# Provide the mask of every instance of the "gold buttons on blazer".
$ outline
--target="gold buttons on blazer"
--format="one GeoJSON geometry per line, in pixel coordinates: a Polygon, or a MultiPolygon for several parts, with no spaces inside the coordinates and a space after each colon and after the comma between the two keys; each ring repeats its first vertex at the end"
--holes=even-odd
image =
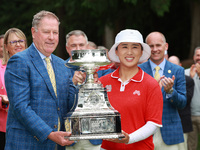
{"type": "Polygon", "coordinates": [[[39,140],[35,135],[34,137],[38,142],[39,140]]]}
{"type": "Polygon", "coordinates": [[[173,100],[171,100],[171,103],[173,103],[173,100]]]}
{"type": "Polygon", "coordinates": [[[60,111],[60,108],[58,106],[57,110],[60,111]]]}
{"type": "Polygon", "coordinates": [[[57,128],[57,125],[54,125],[54,128],[57,128]]]}

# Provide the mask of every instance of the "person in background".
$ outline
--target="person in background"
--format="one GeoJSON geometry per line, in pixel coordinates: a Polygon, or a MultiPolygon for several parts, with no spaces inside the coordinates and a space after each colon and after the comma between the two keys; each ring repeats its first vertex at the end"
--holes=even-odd
{"type": "Polygon", "coordinates": [[[88,43],[88,39],[86,35],[83,31],[79,30],[74,30],[70,32],[66,35],[66,49],[70,57],[65,61],[68,62],[70,60],[72,60],[71,55],[71,51],[76,50],[86,50],[87,48],[88,43]]]}
{"type": "MultiPolygon", "coordinates": [[[[187,140],[188,138],[188,133],[192,131],[193,131],[191,117],[191,110],[190,106],[193,95],[194,89],[194,81],[190,76],[186,75],[185,76],[186,82],[187,102],[186,107],[183,109],[178,110],[179,112],[180,117],[181,119],[184,135],[184,143],[179,144],[179,150],[188,150],[187,140]]],[[[180,59],[176,56],[170,56],[168,59],[168,61],[177,65],[182,66],[181,62],[180,64],[180,59]]]]}
{"type": "Polygon", "coordinates": [[[162,114],[163,104],[162,93],[159,84],[149,75],[137,66],[138,62],[148,59],[150,55],[150,48],[147,44],[143,43],[143,38],[140,32],[136,30],[131,29],[127,29],[119,32],[115,39],[115,44],[111,48],[109,52],[109,56],[112,61],[119,63],[119,67],[114,72],[104,76],[99,79],[103,86],[107,88],[107,92],[109,101],[113,108],[117,110],[121,115],[121,124],[122,132],[125,136],[125,138],[119,139],[111,139],[103,140],[101,148],[103,150],[120,150],[124,149],[129,150],[154,150],[153,138],[153,134],[162,126],[162,114]]]}
{"type": "Polygon", "coordinates": [[[104,46],[97,46],[97,49],[102,49],[107,50],[107,54],[108,53],[108,49],[104,46]]]}
{"type": "Polygon", "coordinates": [[[3,34],[1,35],[0,36],[0,67],[2,62],[3,56],[3,44],[4,38],[4,34],[3,34]]]}
{"type": "Polygon", "coordinates": [[[98,76],[99,78],[103,76],[111,73],[116,70],[119,66],[119,63],[115,62],[113,62],[108,65],[102,66],[101,65],[97,71],[98,76]]]}
{"type": "MultiPolygon", "coordinates": [[[[64,117],[73,107],[76,102],[74,99],[75,98],[76,86],[78,82],[82,83],[84,78],[80,72],[76,72],[72,79],[72,77],[69,69],[64,65],[65,61],[58,57],[52,54],[58,45],[59,39],[59,19],[54,13],[43,10],[34,15],[31,30],[33,42],[27,49],[19,53],[17,53],[10,58],[7,64],[5,75],[5,83],[9,101],[9,107],[6,131],[6,143],[5,150],[25,150],[30,149],[45,150],[43,149],[54,150],[56,149],[61,150],[65,149],[65,146],[73,143],[75,141],[70,141],[64,137],[72,135],[70,132],[64,132],[65,129],[64,124],[64,117]]],[[[23,41],[17,40],[16,42],[8,41],[9,43],[17,45],[23,41]]]]}
{"type": "Polygon", "coordinates": [[[87,49],[97,49],[97,45],[93,42],[92,41],[88,41],[87,49]]]}
{"type": "MultiPolygon", "coordinates": [[[[97,73],[99,78],[110,73],[111,73],[118,68],[119,64],[120,63],[114,62],[111,61],[111,63],[107,65],[103,66],[101,66],[97,69],[97,73]]],[[[108,53],[108,49],[106,47],[102,46],[98,46],[97,49],[101,49],[106,50],[108,59],[110,60],[108,53]]]]}
{"type": "Polygon", "coordinates": [[[28,47],[27,42],[26,36],[25,35],[20,29],[16,28],[11,28],[5,33],[4,40],[3,57],[2,65],[6,65],[11,56],[13,56],[15,54],[24,50],[28,47]]]}
{"type": "Polygon", "coordinates": [[[6,130],[7,114],[9,106],[9,102],[6,91],[4,79],[4,75],[8,60],[11,57],[15,54],[26,49],[27,47],[27,40],[25,35],[20,29],[14,28],[10,28],[5,34],[5,36],[0,36],[5,38],[1,38],[2,42],[3,48],[3,55],[2,64],[0,67],[0,149],[3,150],[5,146],[5,136],[6,130]]]}
{"type": "Polygon", "coordinates": [[[169,56],[168,53],[168,49],[167,51],[166,49],[165,54],[164,56],[167,61],[169,56]]]}
{"type": "Polygon", "coordinates": [[[166,41],[165,37],[162,33],[158,32],[151,32],[146,38],[146,43],[150,46],[151,50],[151,54],[150,59],[146,62],[139,65],[139,67],[157,80],[161,87],[163,98],[163,114],[162,121],[163,127],[161,128],[154,134],[153,139],[155,147],[155,150],[178,150],[179,148],[178,144],[184,142],[183,131],[180,117],[178,113],[178,109],[183,109],[186,105],[187,101],[186,94],[186,85],[184,72],[184,68],[176,65],[170,62],[165,59],[165,51],[168,50],[168,44],[166,41]]]}
{"type": "MultiPolygon", "coordinates": [[[[88,45],[88,39],[86,35],[83,31],[79,30],[74,30],[70,32],[66,35],[66,49],[70,57],[65,61],[68,62],[72,60],[71,56],[71,52],[74,50],[86,50],[88,45]]],[[[96,140],[81,140],[76,142],[69,146],[66,146],[66,150],[99,150],[102,142],[101,138],[96,140]]],[[[79,67],[75,66],[69,66],[69,64],[68,63],[68,67],[71,68],[71,75],[73,76],[75,71],[79,69],[79,67]]],[[[95,76],[94,78],[96,78],[95,76]]],[[[97,74],[96,75],[97,77],[97,74]]]]}
{"type": "Polygon", "coordinates": [[[193,131],[188,134],[188,150],[197,150],[198,142],[199,141],[198,139],[200,131],[200,101],[199,103],[200,97],[200,48],[199,46],[195,48],[194,52],[193,61],[194,59],[194,64],[191,65],[191,67],[185,70],[185,74],[193,78],[194,82],[194,92],[191,103],[191,113],[192,121],[193,131]]]}

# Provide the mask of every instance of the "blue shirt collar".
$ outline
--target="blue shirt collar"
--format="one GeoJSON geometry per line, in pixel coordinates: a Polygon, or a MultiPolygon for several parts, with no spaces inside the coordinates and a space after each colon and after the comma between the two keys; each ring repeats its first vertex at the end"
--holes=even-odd
{"type": "MultiPolygon", "coordinates": [[[[43,60],[47,57],[39,51],[36,47],[34,43],[33,44],[33,45],[38,52],[40,56],[42,59],[43,60]]],[[[51,61],[52,59],[51,54],[49,57],[51,61]]]]}
{"type": "Polygon", "coordinates": [[[166,63],[166,59],[164,57],[164,60],[158,65],[153,62],[149,59],[150,63],[150,65],[152,68],[152,70],[156,70],[154,69],[157,65],[158,66],[162,69],[160,70],[164,70],[164,67],[166,63]]]}

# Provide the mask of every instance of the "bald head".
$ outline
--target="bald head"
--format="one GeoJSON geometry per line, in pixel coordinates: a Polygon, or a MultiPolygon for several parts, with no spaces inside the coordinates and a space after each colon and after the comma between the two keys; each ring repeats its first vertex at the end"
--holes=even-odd
{"type": "Polygon", "coordinates": [[[164,35],[160,32],[154,31],[156,32],[152,32],[148,34],[145,40],[146,43],[148,43],[148,39],[152,37],[156,37],[155,36],[160,38],[161,40],[162,38],[163,43],[166,43],[166,39],[164,35]]]}
{"type": "Polygon", "coordinates": [[[165,55],[165,51],[169,50],[168,49],[168,43],[166,43],[166,40],[163,34],[159,32],[151,32],[146,38],[146,43],[150,46],[151,50],[151,54],[150,59],[151,61],[158,65],[164,61],[165,55]]]}
{"type": "Polygon", "coordinates": [[[176,56],[170,56],[168,60],[169,61],[172,63],[176,64],[177,65],[181,66],[180,59],[176,56]]]}

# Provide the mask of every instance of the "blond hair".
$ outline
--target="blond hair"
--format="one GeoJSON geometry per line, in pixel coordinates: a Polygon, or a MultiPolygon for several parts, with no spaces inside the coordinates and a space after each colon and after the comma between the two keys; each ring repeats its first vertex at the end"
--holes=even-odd
{"type": "Polygon", "coordinates": [[[25,40],[25,48],[27,48],[27,40],[25,35],[20,29],[16,28],[9,28],[11,29],[7,30],[4,36],[4,43],[3,52],[3,56],[2,65],[6,65],[10,57],[9,53],[8,52],[5,48],[5,45],[9,44],[8,43],[8,39],[10,35],[11,34],[13,33],[18,37],[24,40],[25,40]]]}

